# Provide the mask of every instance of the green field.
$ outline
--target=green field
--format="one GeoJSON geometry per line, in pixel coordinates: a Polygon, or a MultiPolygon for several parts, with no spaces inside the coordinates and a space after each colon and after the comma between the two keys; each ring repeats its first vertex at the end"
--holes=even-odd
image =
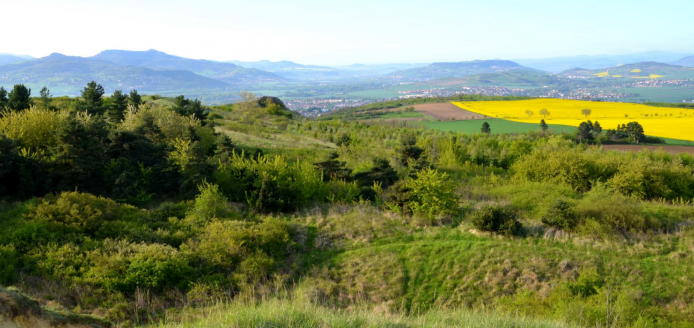
{"type": "MultiPolygon", "coordinates": [[[[514,122],[501,119],[493,119],[479,120],[447,121],[441,122],[423,122],[422,124],[431,128],[446,131],[466,133],[479,133],[483,122],[489,122],[493,134],[506,133],[522,133],[532,131],[537,131],[540,127],[536,124],[514,122]]],[[[559,125],[548,125],[550,129],[557,133],[567,132],[568,133],[572,133],[577,129],[574,127],[559,125]]]]}

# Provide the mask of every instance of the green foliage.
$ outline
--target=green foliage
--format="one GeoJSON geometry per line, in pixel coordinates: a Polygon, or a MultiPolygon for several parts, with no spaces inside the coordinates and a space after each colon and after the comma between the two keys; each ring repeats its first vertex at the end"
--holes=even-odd
{"type": "Polygon", "coordinates": [[[121,121],[124,117],[124,113],[127,108],[128,103],[128,99],[126,95],[120,90],[116,90],[110,98],[111,103],[108,111],[108,115],[112,122],[117,123],[121,121]]]}
{"type": "Polygon", "coordinates": [[[44,109],[48,109],[51,107],[52,95],[51,96],[50,91],[45,85],[40,91],[40,99],[41,107],[44,109]]]}
{"type": "Polygon", "coordinates": [[[31,94],[31,89],[27,87],[22,84],[17,84],[19,85],[14,85],[13,91],[10,91],[8,99],[6,105],[10,110],[17,111],[21,111],[27,109],[32,105],[31,94]]]}
{"type": "Polygon", "coordinates": [[[85,111],[90,114],[99,114],[103,113],[103,96],[105,92],[104,88],[99,84],[92,80],[82,91],[80,91],[82,100],[81,103],[81,109],[85,111]]]}
{"type": "Polygon", "coordinates": [[[128,106],[132,106],[136,108],[143,104],[142,97],[138,94],[137,90],[133,89],[129,94],[127,99],[128,105],[128,106]]]}
{"type": "Polygon", "coordinates": [[[351,140],[350,136],[344,133],[340,135],[335,142],[335,144],[339,147],[349,147],[349,144],[350,146],[352,140],[351,140]]]}
{"type": "Polygon", "coordinates": [[[384,188],[388,188],[389,187],[399,180],[397,172],[391,167],[390,162],[386,159],[377,157],[372,160],[373,164],[371,169],[367,171],[356,173],[353,178],[362,186],[371,186],[376,183],[380,185],[384,188]]]}
{"type": "Polygon", "coordinates": [[[405,186],[410,190],[411,197],[409,203],[409,209],[415,214],[419,214],[425,216],[430,219],[434,219],[443,216],[455,214],[458,210],[458,198],[455,193],[455,186],[447,174],[431,169],[426,169],[417,173],[416,179],[412,179],[407,182],[405,186]]]}
{"type": "Polygon", "coordinates": [[[175,98],[175,104],[173,110],[180,115],[187,117],[194,117],[195,119],[200,121],[203,126],[208,115],[207,110],[203,107],[201,102],[197,99],[192,101],[188,99],[182,95],[175,98]]]}
{"type": "Polygon", "coordinates": [[[519,235],[522,231],[522,225],[518,220],[518,214],[514,208],[507,206],[489,204],[485,204],[470,214],[469,219],[473,226],[479,230],[500,233],[506,235],[519,235]]]}
{"type": "Polygon", "coordinates": [[[489,134],[491,133],[491,129],[489,124],[488,122],[484,122],[482,125],[481,130],[482,133],[489,134]]]}
{"type": "Polygon", "coordinates": [[[203,182],[199,187],[200,192],[195,199],[194,205],[189,211],[186,220],[194,226],[202,226],[214,219],[233,217],[233,211],[228,204],[228,200],[221,192],[218,186],[205,182],[203,182]]]}
{"type": "Polygon", "coordinates": [[[557,199],[548,209],[541,219],[542,223],[548,226],[569,231],[576,227],[578,223],[578,216],[571,204],[561,199],[557,199]]]}

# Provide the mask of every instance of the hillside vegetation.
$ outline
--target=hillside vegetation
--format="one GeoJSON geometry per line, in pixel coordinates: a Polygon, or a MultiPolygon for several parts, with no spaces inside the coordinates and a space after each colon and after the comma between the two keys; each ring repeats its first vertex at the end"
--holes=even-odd
{"type": "Polygon", "coordinates": [[[694,318],[692,272],[694,265],[694,156],[654,151],[610,152],[595,143],[602,138],[595,125],[562,134],[540,129],[526,133],[492,134],[482,126],[479,133],[448,132],[396,122],[366,124],[337,115],[330,119],[308,120],[287,109],[281,99],[241,93],[242,102],[206,108],[197,100],[120,94],[104,100],[99,84],[90,82],[79,99],[21,98],[23,87],[17,86],[4,104],[0,124],[0,282],[56,310],[100,317],[118,327],[265,327],[458,327],[693,327],[694,318]]]}

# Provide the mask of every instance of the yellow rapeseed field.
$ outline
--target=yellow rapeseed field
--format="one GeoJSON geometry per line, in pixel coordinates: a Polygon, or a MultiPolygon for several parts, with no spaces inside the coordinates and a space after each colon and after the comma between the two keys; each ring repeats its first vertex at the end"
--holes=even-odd
{"type": "Polygon", "coordinates": [[[642,125],[647,135],[668,138],[694,141],[694,110],[688,109],[655,107],[631,103],[597,102],[574,100],[552,99],[531,99],[533,100],[506,101],[453,102],[454,105],[466,110],[488,116],[519,122],[539,124],[540,120],[544,118],[547,124],[555,124],[573,126],[577,126],[585,120],[598,121],[604,129],[614,129],[620,124],[636,121],[642,125]],[[540,113],[544,108],[550,113],[544,117],[540,113]],[[582,110],[590,109],[590,115],[584,116],[582,110]]]}

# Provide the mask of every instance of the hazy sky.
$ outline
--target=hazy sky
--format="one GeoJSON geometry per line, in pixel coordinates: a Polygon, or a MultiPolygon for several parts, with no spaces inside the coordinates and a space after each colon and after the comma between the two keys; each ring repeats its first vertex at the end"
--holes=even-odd
{"type": "Polygon", "coordinates": [[[0,53],[26,54],[39,57],[58,52],[69,55],[90,56],[106,49],[144,50],[155,49],[184,57],[220,60],[290,60],[303,63],[336,65],[358,63],[458,61],[477,59],[502,59],[536,58],[571,55],[617,54],[657,50],[694,54],[694,0],[492,0],[477,1],[459,0],[341,0],[259,0],[249,1],[195,0],[1,0],[0,26],[3,32],[0,53]]]}

